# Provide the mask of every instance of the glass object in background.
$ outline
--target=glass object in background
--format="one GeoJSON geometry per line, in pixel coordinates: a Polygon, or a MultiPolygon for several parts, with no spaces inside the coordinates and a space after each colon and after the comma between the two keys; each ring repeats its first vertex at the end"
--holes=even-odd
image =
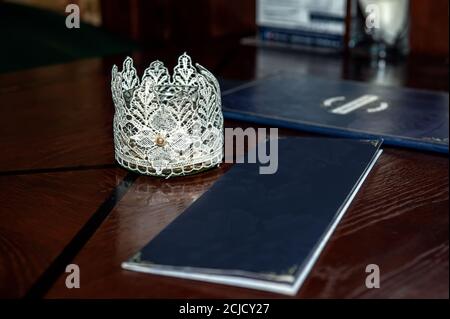
{"type": "Polygon", "coordinates": [[[406,55],[409,48],[408,44],[409,26],[409,0],[358,0],[359,10],[359,31],[363,30],[358,37],[353,37],[353,39],[358,39],[358,41],[350,42],[349,46],[353,48],[353,52],[368,55],[375,61],[381,62],[378,64],[383,64],[386,58],[393,58],[406,55]]]}

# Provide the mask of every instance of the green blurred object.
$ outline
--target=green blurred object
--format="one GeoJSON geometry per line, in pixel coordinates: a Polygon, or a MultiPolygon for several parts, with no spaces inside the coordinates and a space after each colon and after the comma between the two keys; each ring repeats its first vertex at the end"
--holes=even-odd
{"type": "Polygon", "coordinates": [[[79,59],[125,53],[135,50],[139,47],[133,41],[113,35],[104,30],[82,22],[79,29],[68,29],[65,24],[66,16],[44,10],[31,7],[0,2],[0,38],[2,43],[0,53],[0,73],[52,64],[63,63],[79,59]]]}

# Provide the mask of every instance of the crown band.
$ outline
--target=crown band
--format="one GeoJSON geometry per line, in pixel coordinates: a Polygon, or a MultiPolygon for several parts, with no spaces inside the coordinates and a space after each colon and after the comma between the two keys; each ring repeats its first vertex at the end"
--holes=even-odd
{"type": "Polygon", "coordinates": [[[189,56],[186,53],[180,56],[172,77],[161,61],[154,61],[144,72],[142,81],[139,80],[131,58],[127,57],[123,64],[123,70],[119,72],[117,66],[113,65],[111,87],[115,107],[114,122],[114,134],[115,158],[120,165],[126,168],[143,174],[168,177],[192,174],[219,165],[223,157],[223,118],[221,107],[220,87],[215,77],[207,70],[198,64],[194,67],[189,56]]]}

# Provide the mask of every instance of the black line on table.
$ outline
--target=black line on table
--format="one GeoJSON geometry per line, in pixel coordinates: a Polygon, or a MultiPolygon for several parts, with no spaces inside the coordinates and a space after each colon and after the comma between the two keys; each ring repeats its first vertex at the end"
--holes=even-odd
{"type": "Polygon", "coordinates": [[[97,165],[74,166],[63,167],[47,168],[32,169],[20,170],[6,171],[0,172],[0,176],[24,175],[36,174],[51,173],[57,172],[76,171],[88,170],[113,168],[119,167],[115,164],[101,164],[97,165]]]}
{"type": "Polygon", "coordinates": [[[128,173],[122,181],[116,186],[112,192],[100,206],[97,210],[56,258],[38,279],[24,297],[28,299],[43,298],[53,285],[58,279],[60,275],[64,273],[67,265],[72,263],[73,260],[96,231],[109,214],[111,211],[126,193],[136,180],[139,175],[132,173],[128,173]]]}

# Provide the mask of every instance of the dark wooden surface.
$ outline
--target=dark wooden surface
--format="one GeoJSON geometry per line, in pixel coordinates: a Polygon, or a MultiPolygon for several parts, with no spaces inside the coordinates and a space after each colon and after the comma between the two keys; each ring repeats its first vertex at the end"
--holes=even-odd
{"type": "MultiPolygon", "coordinates": [[[[104,221],[93,227],[90,221],[128,172],[114,165],[111,126],[113,108],[110,95],[109,76],[112,63],[119,63],[123,56],[102,59],[84,60],[69,64],[0,75],[0,144],[2,152],[0,159],[0,297],[21,297],[30,295],[54,298],[157,297],[204,298],[227,297],[284,297],[279,295],[245,289],[129,272],[120,268],[120,263],[132,255],[182,212],[228,169],[228,165],[196,176],[166,180],[141,176],[130,187],[122,199],[112,206],[104,221]],[[81,271],[81,288],[68,290],[65,286],[64,262],[79,264],[81,271]],[[86,242],[79,241],[80,231],[91,227],[86,242]],[[80,247],[66,254],[75,240],[80,247]]],[[[385,151],[366,181],[297,296],[301,298],[326,297],[448,298],[448,156],[385,147],[385,151]],[[381,267],[381,289],[365,289],[365,265],[375,263],[381,267]]],[[[278,49],[258,49],[233,42],[221,42],[206,48],[195,47],[188,50],[195,60],[222,77],[244,80],[262,77],[276,70],[295,69],[300,72],[335,78],[355,79],[383,85],[404,86],[448,91],[448,65],[437,60],[417,63],[411,60],[389,63],[382,71],[367,60],[328,55],[309,54],[278,49]]],[[[182,50],[173,47],[133,54],[141,72],[151,60],[158,58],[167,61],[171,67],[182,50]]],[[[226,121],[226,127],[244,126],[249,124],[226,121]]],[[[282,130],[282,135],[306,135],[298,132],[282,130]]]]}
{"type": "Polygon", "coordinates": [[[29,174],[5,176],[0,176],[0,201],[1,205],[0,214],[0,298],[11,297],[21,297],[26,294],[41,275],[86,222],[116,185],[124,177],[124,172],[118,169],[92,169],[81,171],[69,171],[53,173],[29,174]]]}

